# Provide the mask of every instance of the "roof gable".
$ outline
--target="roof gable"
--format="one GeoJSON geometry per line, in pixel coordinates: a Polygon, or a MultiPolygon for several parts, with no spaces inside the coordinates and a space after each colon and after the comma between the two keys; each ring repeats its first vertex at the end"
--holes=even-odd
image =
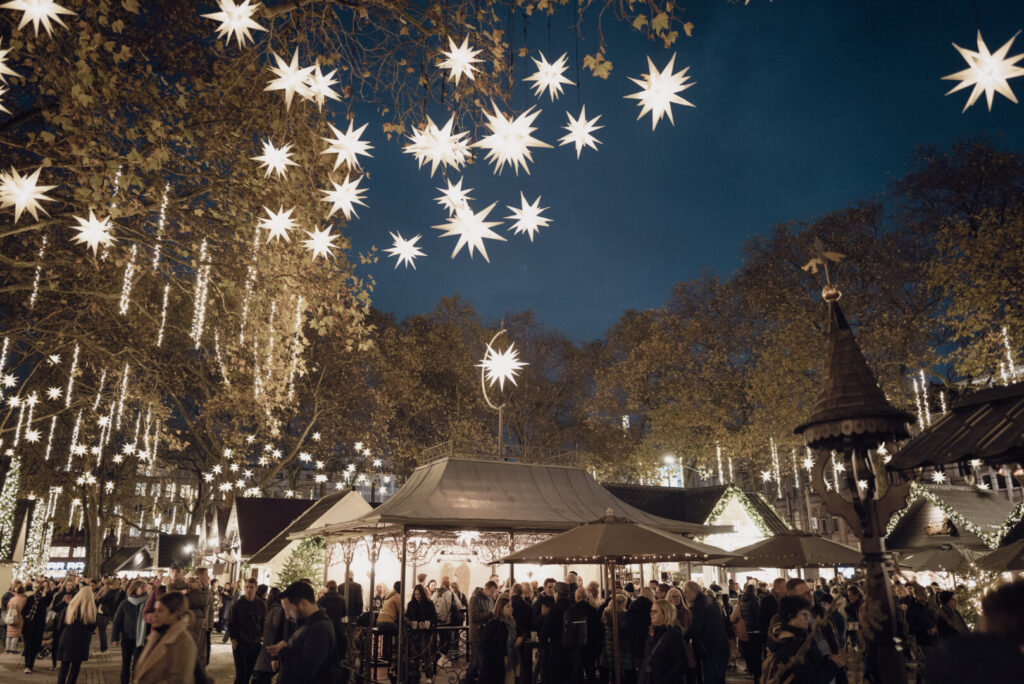
{"type": "Polygon", "coordinates": [[[252,498],[235,498],[232,514],[240,543],[240,555],[249,558],[315,503],[311,500],[305,499],[252,497],[252,498]]]}
{"type": "Polygon", "coordinates": [[[343,522],[373,509],[358,492],[349,490],[332,493],[317,500],[254,554],[249,560],[250,565],[268,564],[274,557],[288,546],[291,536],[317,526],[323,526],[332,522],[343,522]]]}
{"type": "Polygon", "coordinates": [[[954,542],[968,546],[996,548],[1007,531],[1004,527],[1015,506],[995,492],[974,487],[915,483],[906,507],[889,522],[886,544],[893,549],[912,548],[947,542],[954,542]],[[952,526],[942,523],[947,517],[952,526]]]}

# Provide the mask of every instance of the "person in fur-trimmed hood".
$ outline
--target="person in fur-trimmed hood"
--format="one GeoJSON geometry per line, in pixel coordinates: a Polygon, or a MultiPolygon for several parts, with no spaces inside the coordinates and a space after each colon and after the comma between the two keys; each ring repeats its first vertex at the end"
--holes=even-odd
{"type": "Polygon", "coordinates": [[[762,684],[817,684],[834,680],[846,663],[846,656],[842,654],[831,654],[826,656],[818,646],[818,640],[824,626],[831,624],[828,616],[813,622],[812,606],[807,600],[796,596],[786,596],[779,599],[778,613],[779,619],[774,622],[767,638],[768,655],[763,664],[762,684]]]}

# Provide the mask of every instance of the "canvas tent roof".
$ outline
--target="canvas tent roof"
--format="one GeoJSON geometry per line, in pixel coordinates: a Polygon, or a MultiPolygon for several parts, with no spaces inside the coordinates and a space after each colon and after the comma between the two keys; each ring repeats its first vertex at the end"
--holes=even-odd
{"type": "Polygon", "coordinates": [[[649,514],[618,499],[582,469],[576,468],[479,459],[445,458],[417,468],[407,482],[389,499],[375,510],[347,523],[329,526],[325,533],[367,532],[384,528],[501,530],[558,532],[604,517],[610,509],[612,515],[672,532],[701,535],[730,530],[670,520],[649,514]]]}
{"type": "Polygon", "coordinates": [[[249,565],[260,565],[269,563],[274,557],[288,546],[290,540],[308,531],[333,523],[346,521],[369,512],[373,509],[358,492],[349,490],[331,493],[317,500],[267,543],[249,559],[249,565]]]}
{"type": "Polygon", "coordinates": [[[237,524],[240,541],[240,552],[243,557],[251,557],[300,515],[313,505],[314,501],[307,499],[254,497],[244,498],[235,498],[234,506],[237,517],[237,524]]]}

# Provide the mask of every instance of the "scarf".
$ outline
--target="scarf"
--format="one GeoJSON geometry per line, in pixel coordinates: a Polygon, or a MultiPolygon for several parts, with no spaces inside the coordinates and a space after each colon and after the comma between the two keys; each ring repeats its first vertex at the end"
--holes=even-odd
{"type": "Polygon", "coordinates": [[[519,650],[515,645],[517,638],[517,626],[512,617],[502,615],[501,620],[505,625],[507,630],[506,649],[506,671],[514,671],[519,667],[520,661],[520,654],[519,650]]]}

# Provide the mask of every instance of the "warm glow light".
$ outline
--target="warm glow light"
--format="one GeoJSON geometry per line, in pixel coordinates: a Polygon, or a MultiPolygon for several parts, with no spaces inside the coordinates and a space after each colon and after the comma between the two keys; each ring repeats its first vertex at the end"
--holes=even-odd
{"type": "Polygon", "coordinates": [[[328,216],[332,216],[339,210],[344,214],[345,218],[350,220],[354,216],[358,216],[355,210],[355,205],[367,206],[363,201],[366,189],[358,187],[364,176],[358,176],[352,181],[347,175],[342,184],[331,181],[333,190],[320,190],[328,196],[320,200],[332,203],[328,216]]]}
{"type": "Polygon", "coordinates": [[[513,385],[517,384],[515,378],[519,371],[528,364],[519,360],[517,351],[512,343],[504,352],[498,352],[493,347],[488,346],[483,361],[477,366],[483,368],[486,380],[492,388],[497,382],[499,389],[503,390],[505,381],[510,381],[513,385]]]}
{"type": "Polygon", "coordinates": [[[414,261],[415,258],[426,255],[416,244],[420,239],[422,235],[417,235],[412,238],[407,240],[402,237],[400,233],[390,232],[390,234],[393,239],[393,246],[385,251],[391,256],[396,257],[396,261],[395,268],[404,263],[409,267],[416,268],[414,261]]]}
{"type": "Polygon", "coordinates": [[[52,28],[51,21],[65,28],[66,24],[61,20],[60,15],[76,15],[73,11],[66,9],[52,0],[12,0],[0,6],[1,8],[24,12],[18,25],[19,30],[31,22],[36,36],[38,36],[40,24],[48,35],[52,35],[52,28]]]}
{"type": "Polygon", "coordinates": [[[490,222],[486,221],[487,216],[497,203],[495,202],[476,214],[469,207],[457,209],[454,215],[444,224],[433,227],[444,232],[441,237],[458,236],[458,241],[451,255],[453,259],[464,245],[468,252],[471,258],[475,251],[479,251],[485,260],[489,263],[489,259],[483,240],[488,239],[507,241],[504,237],[494,232],[490,227],[500,225],[500,222],[490,222]]]}
{"type": "Polygon", "coordinates": [[[290,108],[293,97],[296,93],[305,98],[310,95],[306,81],[314,69],[314,66],[299,68],[299,52],[297,47],[290,63],[286,63],[282,58],[275,53],[271,53],[276,63],[276,67],[269,68],[277,78],[270,80],[264,90],[268,91],[283,90],[285,95],[286,109],[290,108]]]}
{"type": "Polygon", "coordinates": [[[453,184],[450,179],[446,179],[447,189],[436,188],[442,191],[442,195],[435,200],[447,210],[449,217],[454,216],[459,209],[469,209],[468,201],[472,199],[469,194],[473,190],[470,188],[462,189],[463,178],[460,177],[457,184],[453,184]]]}
{"type": "Polygon", "coordinates": [[[674,53],[666,68],[660,72],[655,68],[651,59],[647,57],[649,72],[640,79],[629,78],[643,90],[624,97],[638,100],[638,105],[641,109],[638,120],[647,113],[651,114],[652,132],[663,115],[667,115],[670,123],[674,123],[671,107],[673,103],[692,107],[696,106],[676,94],[690,88],[694,83],[687,83],[689,66],[673,74],[675,55],[674,53]]]}
{"type": "Polygon", "coordinates": [[[532,136],[533,132],[537,130],[532,124],[541,111],[532,107],[513,119],[507,118],[492,101],[493,114],[484,111],[487,126],[491,133],[472,145],[488,150],[485,158],[495,164],[495,173],[500,173],[503,167],[507,164],[513,168],[517,175],[520,167],[529,175],[528,163],[533,161],[530,148],[550,148],[550,145],[532,136]]]}
{"type": "Polygon", "coordinates": [[[263,142],[263,146],[262,155],[250,158],[260,162],[261,166],[266,168],[265,177],[269,177],[273,173],[280,177],[286,176],[288,166],[297,165],[291,158],[291,144],[286,144],[279,148],[277,147],[268,139],[263,142]]]}
{"type": "Polygon", "coordinates": [[[286,242],[290,242],[289,232],[295,228],[296,224],[291,215],[295,209],[294,207],[286,211],[281,207],[275,212],[266,207],[263,208],[268,217],[259,219],[259,227],[268,230],[267,243],[272,239],[282,239],[286,242]]]}
{"type": "Polygon", "coordinates": [[[314,259],[319,257],[326,259],[333,256],[333,251],[338,247],[333,243],[338,237],[338,235],[332,235],[329,226],[323,230],[305,231],[309,238],[303,242],[304,247],[311,252],[314,259]]]}
{"type": "Polygon", "coordinates": [[[403,151],[414,156],[420,169],[426,162],[431,164],[431,177],[441,164],[458,170],[468,161],[469,153],[468,132],[453,134],[454,116],[451,116],[445,126],[439,129],[429,116],[423,129],[414,127],[410,137],[411,142],[403,147],[403,151]]]}
{"type": "Polygon", "coordinates": [[[329,123],[329,127],[335,136],[334,138],[324,138],[329,144],[328,149],[324,150],[321,154],[335,154],[336,158],[334,166],[335,170],[344,162],[349,170],[356,170],[360,168],[359,162],[357,158],[359,155],[372,157],[368,151],[374,148],[367,142],[362,140],[361,136],[368,124],[365,124],[358,129],[354,129],[354,125],[351,120],[347,131],[343,133],[329,123]]]}
{"type": "Polygon", "coordinates": [[[9,172],[0,172],[0,207],[14,207],[15,223],[19,220],[22,213],[26,211],[32,215],[33,219],[38,220],[38,212],[43,210],[39,201],[54,201],[56,199],[46,196],[46,192],[56,187],[37,184],[43,167],[37,168],[34,172],[26,176],[21,176],[17,169],[12,167],[9,172]]]}
{"type": "Polygon", "coordinates": [[[114,239],[111,233],[112,227],[108,218],[101,220],[97,219],[92,209],[90,209],[88,220],[80,217],[74,217],[79,225],[72,228],[78,232],[71,240],[79,244],[84,244],[96,255],[100,245],[107,247],[113,244],[114,239]]]}
{"type": "Polygon", "coordinates": [[[552,220],[541,215],[548,208],[539,206],[541,199],[540,195],[532,204],[526,200],[525,196],[521,191],[521,206],[517,208],[507,204],[507,208],[514,213],[506,218],[515,222],[509,229],[514,231],[516,235],[526,233],[532,243],[539,228],[548,226],[552,220]]]}
{"type": "Polygon", "coordinates": [[[220,22],[216,30],[218,37],[223,37],[228,45],[233,34],[240,49],[248,41],[255,42],[250,31],[267,31],[251,18],[260,9],[260,2],[250,4],[250,0],[242,0],[241,4],[237,5],[231,0],[217,0],[221,11],[202,15],[205,18],[220,22]]]}
{"type": "Polygon", "coordinates": [[[963,110],[964,112],[976,102],[982,93],[985,94],[988,110],[991,111],[995,93],[999,93],[1016,104],[1017,100],[1008,83],[1008,79],[1024,76],[1024,69],[1015,65],[1024,57],[1023,53],[1008,58],[1007,54],[1019,31],[994,53],[990,53],[979,30],[977,37],[978,51],[973,51],[959,46],[954,43],[954,47],[968,64],[967,69],[942,77],[945,80],[961,81],[947,93],[947,95],[972,86],[974,87],[963,110]]]}
{"type": "Polygon", "coordinates": [[[597,151],[597,145],[602,143],[591,134],[604,127],[596,124],[601,117],[601,114],[589,120],[586,117],[585,104],[581,109],[579,117],[574,119],[571,114],[567,112],[568,124],[562,128],[569,132],[559,140],[559,145],[563,146],[571,144],[575,146],[577,156],[579,160],[583,147],[589,147],[597,151]]]}
{"type": "Polygon", "coordinates": [[[439,67],[449,70],[448,79],[458,84],[462,76],[466,76],[469,81],[474,80],[474,72],[477,68],[473,65],[482,61],[476,57],[481,51],[472,49],[468,44],[468,36],[463,39],[461,45],[456,46],[453,39],[449,36],[449,50],[440,52],[446,58],[438,63],[439,67]]]}
{"type": "Polygon", "coordinates": [[[541,51],[540,60],[532,58],[537,70],[534,74],[524,79],[527,82],[533,82],[534,94],[539,98],[547,91],[553,103],[563,92],[562,85],[573,85],[575,84],[563,75],[568,68],[567,61],[567,56],[564,52],[554,63],[549,63],[541,51]]]}

